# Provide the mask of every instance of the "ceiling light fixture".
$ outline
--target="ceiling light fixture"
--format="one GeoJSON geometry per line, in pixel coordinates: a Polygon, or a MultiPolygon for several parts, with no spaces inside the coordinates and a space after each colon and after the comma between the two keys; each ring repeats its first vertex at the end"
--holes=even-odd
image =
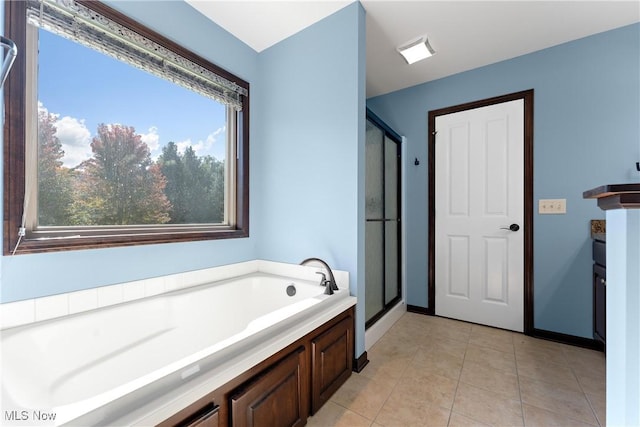
{"type": "Polygon", "coordinates": [[[412,64],[423,59],[425,59],[435,54],[434,50],[430,45],[427,38],[421,37],[419,39],[397,48],[397,50],[404,58],[408,64],[412,64]]]}

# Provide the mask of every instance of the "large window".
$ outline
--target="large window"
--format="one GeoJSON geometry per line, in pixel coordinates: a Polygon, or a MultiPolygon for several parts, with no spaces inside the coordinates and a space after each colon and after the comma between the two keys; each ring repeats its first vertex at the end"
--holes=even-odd
{"type": "Polygon", "coordinates": [[[17,43],[20,53],[5,85],[4,254],[56,250],[239,237],[248,236],[248,83],[96,1],[28,1],[5,1],[6,35],[17,43]]]}

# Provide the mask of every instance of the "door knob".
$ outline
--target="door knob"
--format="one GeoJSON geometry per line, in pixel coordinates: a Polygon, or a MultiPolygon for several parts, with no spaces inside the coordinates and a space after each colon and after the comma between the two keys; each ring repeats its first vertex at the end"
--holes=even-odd
{"type": "Polygon", "coordinates": [[[508,228],[506,227],[501,227],[501,229],[509,230],[513,232],[519,231],[520,227],[519,225],[514,223],[515,224],[511,224],[508,228]]]}

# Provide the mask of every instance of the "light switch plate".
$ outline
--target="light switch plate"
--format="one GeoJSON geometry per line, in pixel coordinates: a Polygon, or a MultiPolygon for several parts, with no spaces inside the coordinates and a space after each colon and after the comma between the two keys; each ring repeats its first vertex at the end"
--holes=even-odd
{"type": "Polygon", "coordinates": [[[539,199],[539,208],[538,210],[539,214],[566,214],[566,199],[539,199]]]}

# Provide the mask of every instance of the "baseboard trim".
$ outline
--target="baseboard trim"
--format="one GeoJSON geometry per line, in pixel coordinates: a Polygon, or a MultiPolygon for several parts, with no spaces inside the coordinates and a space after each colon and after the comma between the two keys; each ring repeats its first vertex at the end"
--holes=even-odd
{"type": "Polygon", "coordinates": [[[411,305],[407,305],[407,311],[409,312],[433,316],[434,314],[433,310],[430,308],[426,308],[418,306],[411,305]]]}
{"type": "MultiPolygon", "coordinates": [[[[605,345],[601,342],[597,340],[546,330],[533,328],[530,334],[524,334],[534,337],[585,348],[600,351],[605,351],[605,345]]],[[[411,305],[407,305],[407,312],[417,313],[420,314],[434,316],[435,314],[431,308],[427,308],[411,305]]]]}
{"type": "Polygon", "coordinates": [[[354,359],[353,364],[353,371],[359,373],[360,373],[369,362],[368,358],[367,353],[365,350],[359,357],[354,359]]]}
{"type": "MultiPolygon", "coordinates": [[[[530,334],[525,334],[534,337],[571,345],[595,350],[600,351],[605,351],[605,345],[601,342],[597,340],[551,331],[541,329],[533,328],[530,334]]],[[[435,315],[432,309],[411,305],[407,305],[407,312],[409,312],[433,316],[435,315]]]]}
{"type": "Polygon", "coordinates": [[[532,337],[541,338],[557,342],[581,347],[600,351],[604,351],[604,345],[602,342],[592,339],[556,332],[534,328],[531,335],[532,337]]]}
{"type": "Polygon", "coordinates": [[[365,352],[372,348],[375,343],[387,332],[391,329],[394,324],[406,313],[406,304],[401,301],[391,308],[381,317],[374,323],[368,327],[366,327],[365,334],[365,352]]]}

